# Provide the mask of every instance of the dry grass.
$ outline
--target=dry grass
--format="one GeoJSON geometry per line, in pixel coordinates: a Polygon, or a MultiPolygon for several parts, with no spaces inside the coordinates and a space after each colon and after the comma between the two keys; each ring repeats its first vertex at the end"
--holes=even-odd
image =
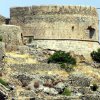
{"type": "Polygon", "coordinates": [[[76,72],[84,73],[84,74],[94,78],[95,80],[99,82],[100,80],[100,75],[98,69],[92,68],[91,66],[87,66],[85,65],[83,66],[77,66],[75,69],[76,72]]]}
{"type": "Polygon", "coordinates": [[[68,74],[65,70],[59,70],[55,69],[50,71],[45,71],[45,70],[43,71],[37,70],[33,72],[39,74],[44,75],[54,75],[65,78],[65,79],[69,76],[69,72],[68,74]]]}
{"type": "Polygon", "coordinates": [[[15,58],[28,58],[33,57],[31,55],[27,54],[19,54],[15,52],[8,52],[5,54],[15,58]]]}
{"type": "Polygon", "coordinates": [[[32,56],[28,54],[19,54],[15,52],[8,52],[10,53],[6,53],[6,57],[7,56],[4,60],[7,64],[24,64],[22,63],[26,64],[24,63],[29,64],[34,64],[38,63],[36,59],[32,56]]]}

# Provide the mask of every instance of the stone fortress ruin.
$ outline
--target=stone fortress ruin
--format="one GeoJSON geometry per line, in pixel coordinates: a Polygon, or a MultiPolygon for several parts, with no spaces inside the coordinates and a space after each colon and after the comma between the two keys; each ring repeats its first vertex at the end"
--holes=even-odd
{"type": "Polygon", "coordinates": [[[0,15],[0,100],[100,100],[100,63],[95,62],[91,59],[90,55],[93,50],[100,48],[99,41],[99,31],[98,14],[96,8],[92,7],[76,6],[34,6],[30,7],[15,7],[10,9],[10,18],[8,19],[0,15]],[[65,52],[56,52],[60,50],[65,52]],[[49,62],[51,61],[55,58],[54,62],[49,62]],[[68,53],[66,52],[70,52],[70,54],[68,53]]]}
{"type": "MultiPolygon", "coordinates": [[[[15,41],[17,45],[19,44],[29,44],[33,46],[34,47],[40,47],[44,49],[63,50],[69,52],[69,51],[73,51],[77,54],[81,54],[86,56],[90,54],[93,50],[98,50],[96,49],[100,47],[99,44],[99,31],[98,18],[98,14],[96,8],[92,7],[76,6],[34,6],[30,7],[19,7],[11,8],[10,11],[10,20],[8,19],[6,19],[6,24],[11,24],[4,27],[9,27],[8,28],[8,30],[1,28],[5,25],[1,26],[0,27],[0,31],[6,33],[11,30],[13,30],[12,33],[16,34],[16,29],[12,28],[9,29],[10,26],[11,27],[17,27],[17,30],[21,30],[22,31],[17,31],[19,34],[19,36],[17,36],[17,41],[16,38],[12,41],[15,41]],[[21,42],[22,39],[22,43],[21,42]]],[[[14,37],[13,35],[12,39],[14,37]]]]}
{"type": "Polygon", "coordinates": [[[38,6],[34,6],[32,7],[11,8],[10,10],[11,14],[11,24],[21,26],[23,30],[23,35],[26,36],[33,35],[34,37],[34,39],[70,39],[87,40],[98,41],[98,15],[96,9],[92,7],[88,7],[74,6],[38,6]]]}

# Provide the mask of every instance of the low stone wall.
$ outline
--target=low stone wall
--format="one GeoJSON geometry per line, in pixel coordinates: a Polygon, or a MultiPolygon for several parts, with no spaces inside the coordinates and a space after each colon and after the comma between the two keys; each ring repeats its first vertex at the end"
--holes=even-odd
{"type": "Polygon", "coordinates": [[[19,26],[11,25],[0,25],[0,34],[3,38],[2,41],[5,42],[5,46],[6,50],[9,50],[7,51],[12,50],[10,51],[15,50],[16,50],[17,46],[22,44],[21,34],[22,32],[21,28],[19,26]]]}
{"type": "Polygon", "coordinates": [[[80,55],[84,55],[84,57],[88,59],[89,57],[90,59],[90,53],[94,50],[98,50],[96,49],[100,48],[100,46],[98,42],[86,41],[82,41],[68,40],[34,40],[31,45],[34,47],[39,47],[45,49],[61,50],[68,52],[70,51],[74,51],[74,53],[80,55]]]}

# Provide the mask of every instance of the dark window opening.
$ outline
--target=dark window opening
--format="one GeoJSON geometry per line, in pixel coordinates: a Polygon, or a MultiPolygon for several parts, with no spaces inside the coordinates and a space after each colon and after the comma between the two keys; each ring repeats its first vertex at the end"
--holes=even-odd
{"type": "Polygon", "coordinates": [[[89,38],[92,38],[95,32],[95,29],[90,26],[88,26],[87,30],[89,30],[89,38]]]}
{"type": "Polygon", "coordinates": [[[23,34],[21,32],[21,38],[23,43],[23,34]]]}
{"type": "Polygon", "coordinates": [[[21,32],[21,38],[23,38],[23,34],[21,32]]]}
{"type": "Polygon", "coordinates": [[[8,18],[6,19],[5,20],[5,24],[8,24],[6,25],[10,24],[10,19],[8,18]]]}
{"type": "Polygon", "coordinates": [[[29,37],[28,43],[31,43],[33,41],[34,37],[32,36],[33,37],[29,37]]]}
{"type": "Polygon", "coordinates": [[[74,31],[74,26],[72,26],[72,31],[74,31]]]}

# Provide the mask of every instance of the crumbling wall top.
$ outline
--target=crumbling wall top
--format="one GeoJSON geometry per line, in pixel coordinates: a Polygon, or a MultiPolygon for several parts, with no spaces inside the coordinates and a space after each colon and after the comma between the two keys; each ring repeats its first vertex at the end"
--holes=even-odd
{"type": "Polygon", "coordinates": [[[91,7],[90,5],[90,7],[80,6],[33,6],[29,7],[18,7],[12,8],[10,9],[11,13],[11,16],[20,16],[20,14],[28,15],[32,15],[45,14],[77,14],[84,15],[97,16],[97,11],[95,7],[91,7]]]}

